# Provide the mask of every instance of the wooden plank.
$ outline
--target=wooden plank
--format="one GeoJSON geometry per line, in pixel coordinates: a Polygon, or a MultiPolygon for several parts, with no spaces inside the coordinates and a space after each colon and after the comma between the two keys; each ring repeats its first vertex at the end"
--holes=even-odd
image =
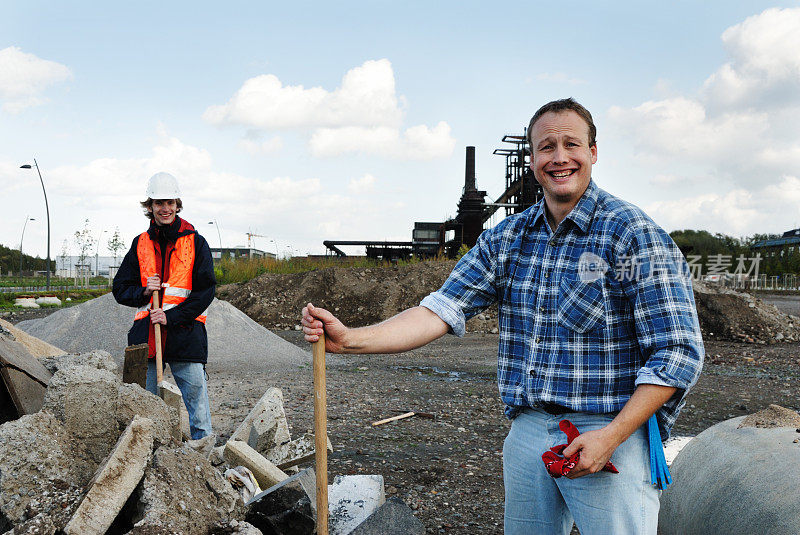
{"type": "Polygon", "coordinates": [[[148,343],[125,347],[125,353],[123,371],[123,382],[128,383],[139,384],[142,388],[146,388],[147,358],[148,360],[148,343]]]}
{"type": "Polygon", "coordinates": [[[411,417],[415,415],[415,412],[408,412],[403,414],[377,421],[372,423],[372,427],[377,426],[387,423],[411,417]]]}

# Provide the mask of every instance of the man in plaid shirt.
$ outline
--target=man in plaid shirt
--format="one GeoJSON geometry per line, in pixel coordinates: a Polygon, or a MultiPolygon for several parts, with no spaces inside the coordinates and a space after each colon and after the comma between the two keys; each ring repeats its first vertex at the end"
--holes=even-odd
{"type": "Polygon", "coordinates": [[[385,353],[406,351],[423,345],[449,332],[463,336],[465,321],[496,302],[499,308],[500,339],[498,358],[498,385],[512,427],[504,443],[505,527],[506,534],[569,533],[574,519],[582,533],[656,533],[660,493],[650,482],[649,446],[645,423],[655,412],[664,440],[701,369],[704,353],[687,264],[670,237],[639,209],[604,192],[591,179],[591,167],[597,160],[596,130],[590,112],[570,98],[545,104],[531,119],[528,133],[532,156],[531,170],[544,191],[544,201],[482,233],[475,247],[462,258],[440,290],[427,296],[419,305],[377,325],[350,330],[326,310],[308,304],[301,313],[306,340],[314,342],[325,329],[327,351],[342,353],[385,353]],[[564,458],[580,452],[578,464],[563,478],[551,479],[540,457],[546,449],[567,441],[557,424],[566,417],[582,432],[563,452],[564,458]],[[610,459],[619,470],[619,475],[600,471],[610,459]]]}

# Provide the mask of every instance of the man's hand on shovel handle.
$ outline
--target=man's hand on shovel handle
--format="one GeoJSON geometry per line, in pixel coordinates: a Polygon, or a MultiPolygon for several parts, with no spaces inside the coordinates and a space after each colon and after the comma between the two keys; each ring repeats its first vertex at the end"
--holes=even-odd
{"type": "Polygon", "coordinates": [[[325,333],[325,346],[326,352],[333,353],[341,353],[345,347],[345,339],[348,329],[343,323],[331,313],[325,309],[316,307],[310,303],[302,309],[301,316],[301,323],[306,341],[312,343],[318,341],[321,334],[325,333]]]}
{"type": "Polygon", "coordinates": [[[159,275],[154,275],[147,278],[147,284],[144,291],[144,295],[148,297],[152,295],[154,291],[157,291],[161,289],[161,281],[159,275]]]}
{"type": "Polygon", "coordinates": [[[151,310],[150,315],[151,323],[156,324],[167,325],[167,321],[165,313],[161,307],[157,309],[151,310]]]}

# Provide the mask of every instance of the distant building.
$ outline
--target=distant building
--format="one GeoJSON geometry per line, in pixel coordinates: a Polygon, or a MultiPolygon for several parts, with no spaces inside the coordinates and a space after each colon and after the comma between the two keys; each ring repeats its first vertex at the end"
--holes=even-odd
{"type": "Polygon", "coordinates": [[[765,258],[788,255],[800,250],[800,229],[795,229],[784,232],[780,238],[759,241],[751,247],[755,252],[759,252],[765,258]]]}
{"type": "Polygon", "coordinates": [[[237,246],[230,248],[211,248],[211,253],[214,263],[220,262],[223,258],[236,259],[269,258],[274,259],[276,258],[275,254],[249,247],[243,246],[237,246]]]}

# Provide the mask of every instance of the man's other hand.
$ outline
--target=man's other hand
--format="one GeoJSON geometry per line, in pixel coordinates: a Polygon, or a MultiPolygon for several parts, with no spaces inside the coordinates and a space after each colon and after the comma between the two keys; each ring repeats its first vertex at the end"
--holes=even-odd
{"type": "Polygon", "coordinates": [[[345,339],[348,329],[340,320],[327,310],[308,303],[301,311],[301,323],[306,341],[312,343],[318,341],[321,334],[325,333],[325,347],[327,352],[332,353],[341,353],[345,345],[345,339]]]}
{"type": "Polygon", "coordinates": [[[147,283],[144,291],[144,295],[149,297],[153,292],[161,289],[161,283],[159,275],[154,275],[147,278],[147,283]]]}
{"type": "Polygon", "coordinates": [[[167,321],[165,313],[163,309],[159,308],[158,309],[154,309],[150,311],[150,319],[152,324],[158,324],[167,325],[167,321]]]}
{"type": "Polygon", "coordinates": [[[581,452],[578,463],[565,477],[572,479],[599,472],[611,458],[612,454],[621,443],[613,433],[606,428],[581,433],[562,453],[564,458],[569,458],[577,452],[581,452]]]}

